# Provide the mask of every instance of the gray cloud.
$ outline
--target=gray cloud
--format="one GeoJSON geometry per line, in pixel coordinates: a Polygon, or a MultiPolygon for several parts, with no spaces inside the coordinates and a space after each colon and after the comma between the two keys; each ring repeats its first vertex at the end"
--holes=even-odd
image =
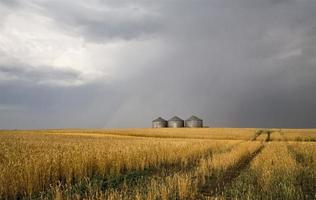
{"type": "MultiPolygon", "coordinates": [[[[178,8],[171,7],[165,8],[177,13],[167,13],[170,20],[168,31],[164,37],[168,40],[173,52],[161,61],[154,70],[145,71],[134,88],[142,88],[133,95],[138,96],[138,101],[124,106],[125,110],[129,110],[133,108],[133,112],[125,112],[134,114],[141,105],[149,105],[143,109],[146,116],[141,120],[149,119],[153,114],[169,117],[175,114],[185,117],[194,114],[201,115],[210,126],[265,127],[316,127],[313,121],[316,105],[313,101],[316,95],[313,89],[316,75],[315,64],[315,35],[313,31],[315,23],[312,11],[316,4],[311,1],[302,2],[288,1],[275,5],[275,2],[269,3],[262,3],[258,1],[245,1],[233,3],[222,2],[188,5],[173,5],[178,8]],[[179,23],[176,16],[184,16],[186,23],[179,23]],[[146,90],[141,86],[146,82],[146,90]]],[[[133,114],[127,116],[122,114],[117,119],[116,126],[122,118],[129,119],[133,114]]]]}
{"type": "MultiPolygon", "coordinates": [[[[39,77],[45,79],[78,79],[81,75],[74,71],[55,71],[51,68],[47,68],[43,71],[38,71],[24,67],[0,67],[0,73],[21,77],[17,80],[0,84],[0,105],[4,108],[0,115],[0,127],[138,127],[149,126],[152,119],[158,116],[169,118],[176,114],[185,118],[195,114],[203,118],[209,126],[260,127],[316,127],[314,120],[316,111],[315,97],[316,56],[316,2],[312,0],[279,0],[261,1],[257,0],[227,1],[213,1],[158,1],[153,2],[139,1],[133,6],[120,1],[94,2],[89,8],[84,4],[46,1],[42,3],[33,1],[40,7],[38,13],[51,17],[58,26],[67,33],[86,38],[89,42],[103,44],[110,41],[113,45],[120,39],[132,41],[141,39],[145,40],[154,36],[164,43],[164,52],[156,59],[142,64],[142,71],[124,79],[110,80],[99,80],[85,85],[68,87],[38,85],[35,81],[26,83],[23,77],[35,80],[39,77]],[[31,120],[22,120],[24,113],[30,113],[31,120]],[[21,107],[29,111],[20,111],[21,107]],[[127,15],[133,13],[132,18],[127,15]]],[[[131,65],[122,69],[132,72],[136,66],[131,65]]],[[[144,51],[136,59],[146,58],[148,52],[144,51]]],[[[121,56],[127,62],[132,58],[121,56]]]]}
{"type": "Polygon", "coordinates": [[[142,8],[142,5],[136,4],[121,3],[108,1],[108,3],[99,2],[92,5],[84,1],[77,3],[77,1],[57,1],[37,1],[36,5],[41,7],[43,14],[48,16],[55,20],[57,24],[70,33],[82,36],[87,40],[93,42],[106,42],[110,40],[130,40],[151,37],[157,33],[161,28],[160,17],[156,11],[142,8]]]}
{"type": "Polygon", "coordinates": [[[58,69],[51,67],[45,66],[41,66],[37,67],[25,65],[1,66],[0,64],[0,74],[4,76],[10,80],[11,79],[15,79],[27,81],[38,82],[48,82],[52,81],[69,82],[80,81],[80,73],[74,70],[66,69],[58,69]]]}
{"type": "Polygon", "coordinates": [[[87,85],[65,87],[40,85],[23,81],[10,81],[0,85],[1,96],[0,94],[0,128],[44,128],[77,127],[81,128],[88,127],[92,128],[95,127],[103,128],[112,115],[124,101],[126,94],[115,90],[119,87],[113,88],[112,84],[107,84],[103,82],[96,82],[85,84],[87,85]]]}
{"type": "Polygon", "coordinates": [[[8,6],[17,6],[19,4],[19,0],[1,0],[0,3],[1,4],[8,6]]]}

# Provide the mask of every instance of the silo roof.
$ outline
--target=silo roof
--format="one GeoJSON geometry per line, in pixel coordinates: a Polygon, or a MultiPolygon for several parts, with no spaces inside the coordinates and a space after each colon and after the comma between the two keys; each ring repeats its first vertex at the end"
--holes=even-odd
{"type": "Polygon", "coordinates": [[[175,116],[168,121],[184,121],[182,119],[176,116],[175,116]]]}
{"type": "Polygon", "coordinates": [[[166,120],[160,117],[156,118],[158,119],[153,120],[153,122],[166,122],[166,120]]]}
{"type": "Polygon", "coordinates": [[[191,116],[190,118],[185,121],[201,121],[203,120],[195,116],[191,116]]]}

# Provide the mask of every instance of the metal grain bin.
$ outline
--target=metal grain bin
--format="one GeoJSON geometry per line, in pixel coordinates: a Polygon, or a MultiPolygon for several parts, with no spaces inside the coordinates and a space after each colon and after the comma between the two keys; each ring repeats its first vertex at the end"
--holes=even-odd
{"type": "Polygon", "coordinates": [[[164,119],[160,117],[152,121],[152,128],[163,128],[167,127],[167,121],[164,119]]]}
{"type": "Polygon", "coordinates": [[[168,121],[168,127],[173,128],[177,128],[184,127],[184,120],[183,120],[180,118],[176,116],[172,118],[168,121]]]}
{"type": "Polygon", "coordinates": [[[189,128],[198,128],[203,127],[203,120],[195,116],[191,116],[190,118],[185,121],[185,126],[189,128]]]}

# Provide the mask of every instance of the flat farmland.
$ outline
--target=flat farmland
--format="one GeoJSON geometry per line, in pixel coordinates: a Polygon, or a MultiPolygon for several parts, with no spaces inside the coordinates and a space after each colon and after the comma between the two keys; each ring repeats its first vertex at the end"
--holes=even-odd
{"type": "Polygon", "coordinates": [[[252,128],[246,129],[229,128],[171,129],[84,129],[0,131],[0,199],[316,199],[316,129],[277,129],[261,130],[252,128]]]}

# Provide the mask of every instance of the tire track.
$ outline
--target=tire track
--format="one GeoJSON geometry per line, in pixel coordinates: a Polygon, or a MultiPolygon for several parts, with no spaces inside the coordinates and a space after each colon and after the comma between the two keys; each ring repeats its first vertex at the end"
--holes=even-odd
{"type": "Polygon", "coordinates": [[[234,165],[226,170],[221,176],[211,180],[208,182],[201,188],[200,193],[205,197],[211,197],[218,196],[223,194],[226,187],[230,185],[241,173],[241,172],[249,167],[250,163],[257,155],[261,153],[261,152],[265,146],[265,144],[263,144],[254,152],[243,157],[234,165]]]}
{"type": "Polygon", "coordinates": [[[287,147],[290,154],[295,161],[299,164],[302,169],[300,171],[296,176],[296,183],[297,187],[299,187],[303,193],[302,199],[311,199],[315,198],[316,184],[316,179],[315,174],[316,174],[313,170],[309,168],[307,163],[311,163],[311,159],[307,156],[300,152],[296,150],[293,146],[288,143],[287,142],[287,147]]]}
{"type": "Polygon", "coordinates": [[[256,141],[256,140],[262,133],[262,131],[260,130],[258,131],[256,131],[252,139],[252,141],[256,141]]]}
{"type": "MultiPolygon", "coordinates": [[[[235,148],[243,142],[239,142],[229,146],[225,148],[220,149],[216,151],[212,148],[205,150],[205,152],[200,155],[196,156],[193,155],[187,159],[187,164],[183,166],[180,161],[175,163],[165,163],[159,166],[154,167],[150,167],[143,170],[131,171],[122,172],[121,175],[116,176],[107,178],[99,177],[92,177],[91,180],[96,183],[102,191],[106,191],[110,189],[115,189],[120,190],[125,185],[129,185],[129,191],[133,191],[138,183],[142,182],[146,182],[146,181],[153,177],[165,176],[169,176],[176,173],[183,172],[183,173],[191,171],[197,167],[201,159],[205,159],[209,157],[212,157],[214,153],[218,153],[229,152],[235,148]]],[[[89,182],[85,184],[89,185],[89,182]]],[[[79,183],[82,184],[86,183],[79,183]]]]}

